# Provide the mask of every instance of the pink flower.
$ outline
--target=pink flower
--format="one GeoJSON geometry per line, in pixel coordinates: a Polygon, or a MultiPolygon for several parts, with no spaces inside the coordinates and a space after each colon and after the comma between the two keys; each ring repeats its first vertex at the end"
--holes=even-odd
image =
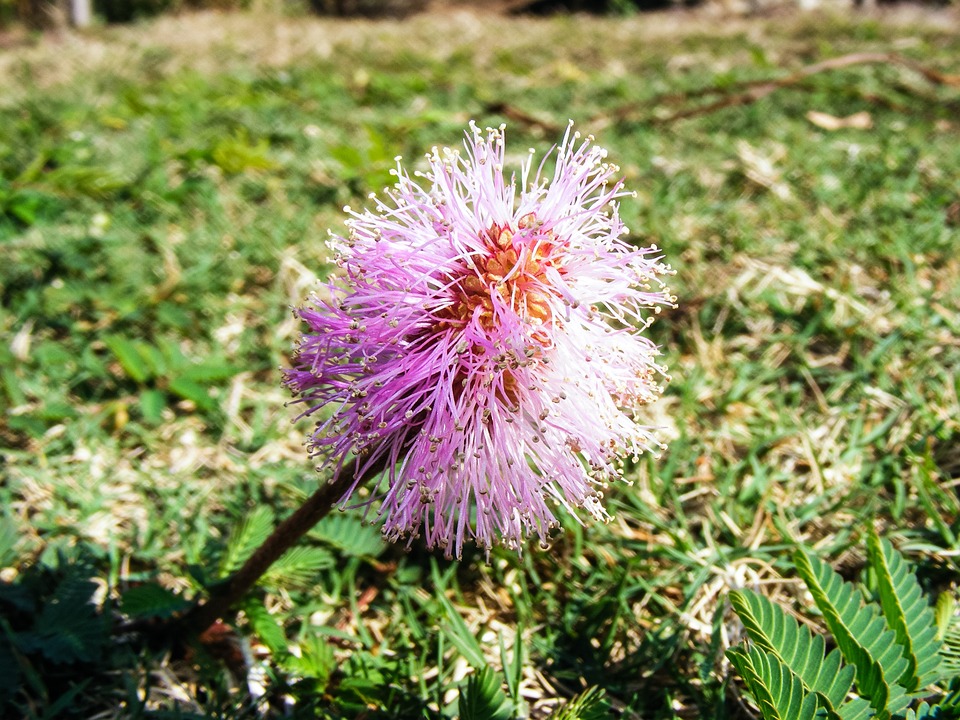
{"type": "Polygon", "coordinates": [[[307,407],[303,415],[321,416],[309,444],[312,453],[339,476],[347,462],[356,464],[351,484],[344,488],[343,503],[356,493],[360,478],[374,472],[373,491],[361,504],[376,503],[386,539],[425,537],[427,544],[459,557],[467,538],[488,551],[497,539],[517,549],[529,533],[546,542],[557,522],[554,510],[557,504],[606,520],[599,489],[622,474],[622,458],[659,447],[650,428],[639,423],[634,411],[660,396],[663,370],[656,362],[657,348],[641,334],[659,308],[674,301],[659,279],[669,270],[659,262],[657,247],[638,249],[620,239],[628,232],[618,216],[618,198],[628,195],[612,177],[619,169],[603,161],[607,153],[568,128],[558,148],[552,174],[542,164],[532,173],[532,153],[520,167],[520,178],[504,174],[504,127],[482,132],[472,123],[463,152],[435,149],[427,156],[428,170],[410,175],[398,164],[396,185],[364,212],[349,211],[349,237],[333,237],[330,243],[345,274],[343,291],[331,284],[332,299],[316,297],[298,313],[308,327],[285,381],[307,407]]]}

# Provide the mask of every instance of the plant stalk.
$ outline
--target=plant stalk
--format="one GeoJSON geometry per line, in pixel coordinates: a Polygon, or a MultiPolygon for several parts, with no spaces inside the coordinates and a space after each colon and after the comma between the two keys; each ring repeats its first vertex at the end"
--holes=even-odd
{"type": "MultiPolygon", "coordinates": [[[[352,472],[345,467],[339,478],[334,482],[326,482],[292,514],[279,524],[271,534],[254,552],[238,571],[212,589],[207,601],[195,605],[176,622],[189,633],[200,634],[216,621],[226,616],[232,607],[242,599],[276,560],[295,544],[312,528],[331,511],[337,501],[353,481],[352,472]]],[[[376,474],[379,469],[372,468],[366,474],[366,479],[376,474]]]]}

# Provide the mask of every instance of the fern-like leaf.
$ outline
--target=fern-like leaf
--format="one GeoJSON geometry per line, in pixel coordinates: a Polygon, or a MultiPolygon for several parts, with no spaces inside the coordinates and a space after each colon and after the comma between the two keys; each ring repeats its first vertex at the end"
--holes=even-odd
{"type": "Polygon", "coordinates": [[[468,677],[465,687],[460,691],[459,710],[461,720],[509,720],[512,714],[512,706],[502,689],[499,675],[488,666],[468,677]]]}
{"type": "Polygon", "coordinates": [[[768,687],[763,683],[757,670],[754,666],[749,649],[745,646],[735,646],[727,649],[726,656],[742,679],[747,690],[760,710],[764,720],[769,720],[772,709],[768,711],[764,708],[774,708],[774,699],[768,687]]]}
{"type": "Polygon", "coordinates": [[[272,510],[265,506],[259,506],[250,512],[231,535],[220,563],[220,577],[226,577],[238,569],[266,539],[272,531],[274,518],[272,510]]]}
{"type": "Polygon", "coordinates": [[[331,675],[338,666],[333,647],[328,641],[318,634],[312,634],[301,639],[299,643],[299,654],[289,654],[284,657],[284,664],[287,670],[298,676],[315,679],[319,682],[321,687],[325,687],[331,675]]]}
{"type": "Polygon", "coordinates": [[[282,624],[276,616],[271,614],[262,603],[255,599],[250,599],[243,606],[244,614],[249,622],[251,627],[258,637],[274,656],[284,656],[288,652],[287,645],[287,639],[282,624]]]}
{"type": "Polygon", "coordinates": [[[743,678],[761,713],[764,720],[813,720],[817,718],[818,703],[816,694],[805,692],[802,681],[775,655],[756,646],[747,649],[733,648],[727,651],[727,656],[743,678]]]}
{"type": "Polygon", "coordinates": [[[94,662],[98,660],[108,636],[104,617],[100,615],[92,601],[93,594],[98,587],[95,583],[82,576],[85,568],[71,566],[66,577],[62,579],[54,592],[43,604],[32,631],[19,633],[16,642],[19,650],[29,653],[39,652],[54,663],[94,662]]]}
{"type": "Polygon", "coordinates": [[[837,648],[825,656],[825,639],[821,636],[815,636],[777,605],[763,596],[748,590],[732,592],[729,599],[752,641],[767,652],[773,654],[801,680],[807,691],[816,693],[822,696],[820,704],[828,714],[832,714],[842,704],[852,685],[855,671],[853,666],[841,667],[841,654],[837,648]]]}
{"type": "Polygon", "coordinates": [[[337,512],[329,515],[314,527],[309,534],[310,538],[322,540],[340,550],[342,554],[355,557],[377,557],[385,550],[386,544],[377,528],[365,523],[360,519],[350,515],[337,512]]]}
{"type": "Polygon", "coordinates": [[[916,692],[937,679],[940,674],[940,642],[937,637],[937,627],[934,615],[925,598],[915,576],[909,569],[903,558],[887,540],[881,540],[875,532],[869,532],[867,539],[868,563],[876,575],[881,608],[888,625],[895,633],[897,642],[902,646],[907,666],[898,681],[909,692],[916,692]]]}
{"type": "Polygon", "coordinates": [[[297,546],[292,548],[279,558],[261,578],[259,583],[268,587],[307,586],[314,582],[319,571],[334,566],[334,559],[330,552],[323,548],[306,546],[297,546]]]}
{"type": "Polygon", "coordinates": [[[940,660],[941,670],[945,678],[952,678],[960,676],[960,624],[950,624],[944,634],[942,644],[940,648],[940,660]]]}
{"type": "Polygon", "coordinates": [[[950,626],[956,608],[957,602],[955,595],[949,592],[943,592],[938,596],[934,613],[937,625],[937,638],[942,641],[950,626]]]}
{"type": "Polygon", "coordinates": [[[876,715],[868,700],[860,697],[855,697],[845,702],[838,710],[838,715],[841,720],[872,720],[876,715]]]}
{"type": "Polygon", "coordinates": [[[605,691],[601,688],[593,686],[558,707],[549,715],[547,720],[604,720],[610,716],[609,704],[605,697],[605,691]]]}
{"type": "Polygon", "coordinates": [[[941,710],[940,706],[931,706],[924,701],[918,708],[908,710],[904,716],[904,720],[935,720],[947,717],[941,710]]]}
{"type": "Polygon", "coordinates": [[[882,720],[907,707],[910,701],[898,681],[908,667],[903,648],[896,641],[896,635],[890,630],[875,604],[864,605],[861,593],[853,586],[846,582],[825,563],[799,549],[795,555],[796,567],[811,593],[826,623],[845,659],[856,667],[856,679],[858,692],[868,700],[878,719],[882,720]]]}
{"type": "Polygon", "coordinates": [[[155,583],[145,583],[145,584],[133,587],[124,592],[120,598],[120,608],[125,614],[139,618],[164,618],[169,617],[188,608],[191,604],[184,597],[155,583]]]}

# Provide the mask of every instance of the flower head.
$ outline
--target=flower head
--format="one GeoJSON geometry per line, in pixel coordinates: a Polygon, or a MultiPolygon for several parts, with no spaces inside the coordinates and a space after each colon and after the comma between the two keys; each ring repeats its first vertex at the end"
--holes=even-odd
{"type": "Polygon", "coordinates": [[[659,280],[669,269],[659,263],[657,247],[636,249],[621,238],[628,232],[618,215],[618,199],[625,194],[602,150],[569,128],[556,150],[555,168],[549,173],[542,162],[533,173],[533,153],[520,166],[520,177],[505,174],[504,128],[481,131],[472,123],[462,151],[433,149],[425,172],[409,175],[397,161],[397,183],[364,212],[349,211],[349,237],[333,237],[330,243],[345,274],[343,291],[330,284],[328,297],[315,296],[298,314],[308,326],[285,381],[307,406],[304,415],[322,412],[309,444],[313,454],[340,474],[346,462],[355,463],[352,483],[343,489],[345,503],[365,475],[377,476],[370,497],[388,540],[424,536],[428,545],[459,557],[468,538],[489,551],[495,540],[517,548],[532,533],[545,543],[556,522],[556,503],[605,520],[599,489],[622,473],[622,458],[658,447],[650,428],[638,423],[635,411],[661,394],[657,349],[642,333],[660,306],[674,302],[659,280]]]}

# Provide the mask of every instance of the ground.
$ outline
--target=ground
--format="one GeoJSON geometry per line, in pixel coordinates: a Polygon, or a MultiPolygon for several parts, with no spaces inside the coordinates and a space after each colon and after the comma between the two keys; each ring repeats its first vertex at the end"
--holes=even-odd
{"type": "Polygon", "coordinates": [[[454,715],[463,678],[487,665],[506,672],[504,692],[534,718],[587,687],[599,686],[624,718],[750,716],[723,653],[743,632],[724,601],[730,589],[753,587],[804,614],[809,607],[790,561],[793,545],[803,543],[852,579],[863,565],[860,539],[870,523],[907,554],[931,597],[956,585],[960,316],[959,18],[956,11],[902,8],[884,14],[779,14],[771,18],[730,18],[706,10],[625,17],[506,18],[453,11],[397,21],[344,21],[259,14],[195,14],[76,34],[14,37],[0,57],[0,254],[3,482],[0,578],[13,584],[33,569],[80,566],[97,585],[96,603],[134,614],[138,587],[156,588],[169,610],[239,564],[269,527],[320,482],[303,449],[310,422],[294,423],[279,379],[300,328],[289,312],[331,272],[326,230],[343,231],[343,204],[361,206],[388,183],[396,154],[414,164],[434,145],[457,145],[468,122],[505,124],[515,159],[549,148],[570,119],[607,149],[636,195],[621,206],[635,242],[662,246],[678,303],[650,328],[672,377],[665,397],[648,411],[669,449],[629,465],[628,480],[605,491],[611,523],[580,525],[570,517],[552,547],[445,560],[418,547],[387,547],[357,509],[330,516],[244,606],[236,624],[265,690],[223,674],[210,658],[99,648],[96,664],[34,659],[42,679],[17,697],[48,705],[86,674],[74,700],[84,717],[103,709],[130,718],[173,706],[206,717],[245,705],[278,713],[285,702],[330,716],[433,717],[454,715]],[[796,77],[802,68],[853,53],[863,57],[796,77]]]}

